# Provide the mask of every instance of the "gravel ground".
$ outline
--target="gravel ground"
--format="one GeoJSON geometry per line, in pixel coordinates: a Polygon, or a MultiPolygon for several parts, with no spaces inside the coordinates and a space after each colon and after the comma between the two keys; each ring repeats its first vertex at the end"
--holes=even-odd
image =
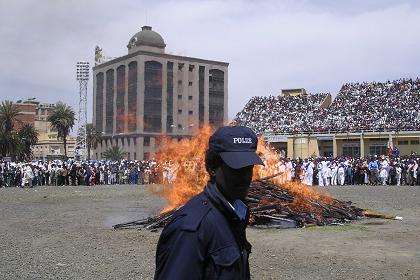
{"type": "MultiPolygon", "coordinates": [[[[113,224],[139,219],[157,213],[165,203],[160,199],[151,195],[148,187],[138,186],[105,186],[89,187],[39,187],[31,189],[8,188],[0,190],[0,279],[152,279],[154,270],[154,251],[160,233],[134,230],[111,230],[113,224]]],[[[345,226],[279,230],[248,228],[248,238],[253,245],[250,263],[252,279],[420,279],[420,187],[386,187],[346,186],[323,188],[336,198],[353,201],[357,206],[402,216],[404,221],[373,219],[364,219],[345,226]]]]}

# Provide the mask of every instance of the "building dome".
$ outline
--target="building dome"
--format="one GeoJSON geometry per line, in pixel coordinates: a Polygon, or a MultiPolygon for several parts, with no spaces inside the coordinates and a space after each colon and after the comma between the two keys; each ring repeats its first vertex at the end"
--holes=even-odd
{"type": "Polygon", "coordinates": [[[161,35],[158,33],[152,30],[152,27],[148,26],[143,26],[141,31],[135,34],[130,40],[127,46],[129,50],[136,47],[146,46],[151,47],[165,49],[166,45],[161,35]]]}

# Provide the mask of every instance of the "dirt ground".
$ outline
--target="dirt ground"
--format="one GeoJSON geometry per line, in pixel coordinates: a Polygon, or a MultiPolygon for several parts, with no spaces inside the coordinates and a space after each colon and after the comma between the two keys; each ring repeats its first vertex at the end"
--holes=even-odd
{"type": "MultiPolygon", "coordinates": [[[[16,188],[0,189],[0,279],[153,279],[155,247],[160,233],[143,230],[112,230],[112,224],[140,219],[157,213],[164,204],[162,200],[149,194],[143,186],[110,186],[82,187],[39,187],[32,189],[20,189],[16,188]]],[[[420,279],[420,187],[386,187],[346,186],[326,188],[328,192],[340,199],[353,201],[357,206],[402,216],[404,221],[373,219],[366,219],[343,226],[280,230],[248,228],[248,238],[254,247],[250,260],[252,279],[420,279]]]]}

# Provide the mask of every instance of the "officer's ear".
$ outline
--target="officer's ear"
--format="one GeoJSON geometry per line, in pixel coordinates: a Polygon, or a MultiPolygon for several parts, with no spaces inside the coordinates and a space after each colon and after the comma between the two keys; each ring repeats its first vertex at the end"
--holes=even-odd
{"type": "Polygon", "coordinates": [[[209,173],[211,177],[215,177],[216,175],[216,171],[212,169],[211,170],[210,168],[209,173]]]}
{"type": "Polygon", "coordinates": [[[208,172],[210,176],[210,182],[214,184],[216,184],[216,174],[215,170],[209,170],[208,172]]]}

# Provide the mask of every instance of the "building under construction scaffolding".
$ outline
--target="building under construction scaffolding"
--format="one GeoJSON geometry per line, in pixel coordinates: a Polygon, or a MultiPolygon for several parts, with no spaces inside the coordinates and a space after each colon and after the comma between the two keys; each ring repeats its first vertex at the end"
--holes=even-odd
{"type": "MultiPolygon", "coordinates": [[[[103,133],[103,139],[94,152],[93,157],[102,158],[102,154],[107,148],[117,145],[125,151],[127,159],[138,160],[152,158],[157,146],[156,140],[162,135],[167,135],[175,139],[179,139],[190,136],[205,125],[220,126],[227,122],[228,112],[228,63],[189,57],[166,54],[165,49],[166,45],[162,37],[149,26],[143,26],[141,31],[136,34],[129,40],[127,55],[104,62],[98,63],[93,69],[93,122],[97,130],[103,133]]],[[[101,53],[95,55],[101,58],[101,53]]]]}

